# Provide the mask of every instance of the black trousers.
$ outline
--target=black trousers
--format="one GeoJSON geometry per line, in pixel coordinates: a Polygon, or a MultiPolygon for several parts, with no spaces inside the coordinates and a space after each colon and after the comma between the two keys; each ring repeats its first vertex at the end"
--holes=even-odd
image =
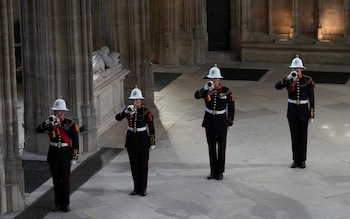
{"type": "Polygon", "coordinates": [[[215,130],[213,130],[206,128],[206,135],[208,146],[209,152],[209,156],[211,175],[215,177],[217,177],[225,171],[225,163],[226,145],[227,133],[227,129],[215,130]]]}
{"type": "Polygon", "coordinates": [[[146,191],[147,187],[148,175],[148,168],[149,154],[149,150],[145,151],[137,151],[132,147],[128,147],[127,149],[129,157],[132,176],[134,183],[134,189],[139,192],[141,192],[146,191]]]}
{"type": "Polygon", "coordinates": [[[55,200],[55,204],[60,206],[63,207],[68,206],[70,202],[70,193],[71,181],[70,183],[71,166],[69,165],[56,166],[50,164],[50,171],[52,176],[54,188],[55,200]]]}
{"type": "Polygon", "coordinates": [[[293,119],[288,119],[290,129],[292,145],[293,158],[294,162],[298,163],[306,161],[307,149],[307,145],[308,125],[308,121],[300,121],[293,119]]]}

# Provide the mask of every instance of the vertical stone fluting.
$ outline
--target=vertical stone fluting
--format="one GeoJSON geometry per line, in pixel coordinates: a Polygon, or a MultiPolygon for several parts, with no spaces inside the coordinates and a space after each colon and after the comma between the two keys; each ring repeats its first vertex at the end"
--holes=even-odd
{"type": "Polygon", "coordinates": [[[150,35],[149,0],[141,0],[139,1],[129,1],[128,9],[129,15],[128,14],[129,24],[129,31],[130,61],[129,66],[130,70],[135,77],[134,83],[129,79],[129,84],[125,84],[126,90],[126,94],[128,95],[132,87],[136,84],[142,89],[146,104],[149,105],[154,105],[154,93],[153,78],[151,66],[151,54],[150,35]]]}
{"type": "Polygon", "coordinates": [[[24,95],[25,109],[24,116],[26,130],[25,135],[25,149],[34,152],[42,153],[43,154],[47,152],[47,136],[43,135],[39,135],[35,133],[36,126],[42,122],[52,112],[50,109],[55,99],[61,97],[66,101],[70,112],[66,115],[75,120],[83,128],[80,136],[81,151],[91,152],[97,150],[97,137],[96,118],[94,104],[91,55],[92,53],[92,43],[91,0],[83,0],[59,2],[54,0],[45,0],[47,1],[35,0],[31,1],[21,0],[21,16],[24,23],[22,26],[23,66],[24,82],[25,86],[24,95]]]}
{"type": "MultiPolygon", "coordinates": [[[[189,8],[194,11],[193,21],[194,25],[193,32],[193,58],[195,63],[199,63],[205,60],[205,56],[208,50],[208,39],[207,30],[205,24],[207,23],[206,14],[206,10],[205,1],[201,0],[195,0],[190,2],[193,4],[189,8]]],[[[193,13],[189,13],[190,16],[193,13]]]]}
{"type": "Polygon", "coordinates": [[[92,49],[92,33],[91,0],[82,0],[80,1],[72,1],[67,5],[68,11],[67,17],[68,33],[67,32],[69,49],[67,56],[71,58],[68,61],[71,68],[69,71],[69,77],[71,82],[70,91],[71,97],[76,109],[74,110],[77,114],[77,119],[82,128],[81,137],[81,151],[88,152],[92,152],[97,150],[97,137],[96,114],[94,104],[93,80],[91,59],[92,49]]]}
{"type": "Polygon", "coordinates": [[[7,212],[12,212],[24,209],[24,178],[21,160],[19,153],[18,126],[17,107],[17,92],[16,77],[15,54],[15,50],[13,22],[13,8],[11,0],[1,0],[0,3],[1,14],[0,33],[0,47],[1,51],[0,60],[0,93],[2,94],[0,98],[0,125],[0,183],[1,189],[0,198],[1,196],[0,205],[1,215],[7,212]]]}

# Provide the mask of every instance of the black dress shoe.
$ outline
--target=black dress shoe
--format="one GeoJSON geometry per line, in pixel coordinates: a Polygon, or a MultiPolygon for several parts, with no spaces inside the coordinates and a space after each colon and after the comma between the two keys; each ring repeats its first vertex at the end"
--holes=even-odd
{"type": "Polygon", "coordinates": [[[51,209],[52,212],[56,212],[61,210],[61,207],[58,205],[57,205],[51,209]]]}
{"type": "Polygon", "coordinates": [[[222,180],[223,178],[223,174],[221,174],[214,179],[218,180],[222,180]]]}
{"type": "Polygon", "coordinates": [[[301,162],[301,165],[300,163],[299,168],[305,168],[306,166],[305,162],[301,162]]]}
{"type": "Polygon", "coordinates": [[[134,189],[134,190],[129,194],[133,196],[138,194],[138,191],[134,189]]]}
{"type": "Polygon", "coordinates": [[[138,194],[141,196],[146,196],[147,195],[147,191],[144,191],[138,194]]]}
{"type": "Polygon", "coordinates": [[[212,175],[210,175],[206,178],[209,180],[216,178],[212,175]]]}
{"type": "Polygon", "coordinates": [[[70,207],[68,206],[64,207],[60,210],[63,212],[69,212],[70,211],[70,207]]]}
{"type": "Polygon", "coordinates": [[[295,168],[299,166],[298,163],[294,162],[293,162],[290,167],[291,168],[295,168]]]}

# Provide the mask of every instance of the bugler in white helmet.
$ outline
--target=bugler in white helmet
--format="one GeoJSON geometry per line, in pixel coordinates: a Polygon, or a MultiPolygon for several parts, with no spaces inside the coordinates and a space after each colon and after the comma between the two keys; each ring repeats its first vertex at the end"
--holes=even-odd
{"type": "Polygon", "coordinates": [[[130,100],[139,99],[145,99],[142,94],[141,90],[135,86],[134,90],[133,88],[132,90],[129,97],[130,100]]]}
{"type": "Polygon", "coordinates": [[[57,98],[53,104],[53,107],[50,109],[54,110],[58,110],[69,111],[69,110],[66,105],[66,103],[63,99],[59,98],[58,100],[57,98]]]}
{"type": "Polygon", "coordinates": [[[217,64],[215,64],[214,67],[211,68],[208,73],[207,78],[223,78],[221,75],[220,69],[217,67],[217,64]]]}
{"type": "Polygon", "coordinates": [[[293,59],[290,66],[288,67],[291,68],[300,68],[305,69],[304,65],[303,67],[303,63],[302,61],[299,57],[299,55],[296,55],[296,58],[293,59]]]}

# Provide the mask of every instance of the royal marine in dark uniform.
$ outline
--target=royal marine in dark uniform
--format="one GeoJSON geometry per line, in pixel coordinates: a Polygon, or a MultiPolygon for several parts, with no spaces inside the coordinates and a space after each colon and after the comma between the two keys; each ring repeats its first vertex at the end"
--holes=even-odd
{"type": "Polygon", "coordinates": [[[219,180],[223,179],[223,174],[225,170],[225,159],[226,149],[227,131],[228,127],[233,125],[235,108],[234,97],[230,88],[224,86],[220,83],[221,75],[220,69],[216,65],[210,69],[207,76],[212,81],[208,81],[202,89],[196,91],[194,95],[196,99],[204,98],[206,108],[202,125],[205,129],[209,152],[210,168],[210,174],[206,179],[215,179],[219,180]]]}
{"type": "Polygon", "coordinates": [[[315,115],[315,107],[314,90],[315,84],[311,77],[302,74],[302,70],[305,68],[301,59],[297,56],[297,57],[293,59],[291,65],[288,67],[292,70],[290,74],[281,80],[276,83],[275,88],[280,90],[286,88],[288,92],[288,103],[287,116],[289,124],[292,144],[293,162],[290,168],[305,168],[306,166],[305,162],[307,157],[307,148],[308,126],[309,122],[313,122],[315,115]]]}
{"type": "Polygon", "coordinates": [[[149,109],[143,105],[142,106],[142,101],[144,98],[140,89],[136,87],[131,92],[129,99],[134,100],[134,104],[128,106],[120,113],[116,114],[115,119],[119,121],[126,118],[128,123],[127,130],[125,146],[127,149],[129,157],[131,170],[134,183],[134,188],[130,195],[134,195],[147,196],[148,167],[149,159],[149,149],[153,150],[155,147],[155,132],[153,120],[153,116],[149,109]],[[146,130],[148,125],[148,131],[146,130]]]}
{"type": "Polygon", "coordinates": [[[55,206],[51,211],[61,211],[66,212],[70,211],[69,205],[70,203],[70,183],[71,167],[72,161],[74,162],[78,159],[79,143],[79,135],[78,137],[79,127],[71,119],[65,118],[64,113],[69,110],[66,106],[66,102],[62,99],[57,99],[54,103],[52,109],[55,113],[50,116],[41,124],[36,129],[37,133],[47,133],[50,139],[49,148],[47,156],[47,161],[49,165],[53,181],[55,198],[55,206]]]}

